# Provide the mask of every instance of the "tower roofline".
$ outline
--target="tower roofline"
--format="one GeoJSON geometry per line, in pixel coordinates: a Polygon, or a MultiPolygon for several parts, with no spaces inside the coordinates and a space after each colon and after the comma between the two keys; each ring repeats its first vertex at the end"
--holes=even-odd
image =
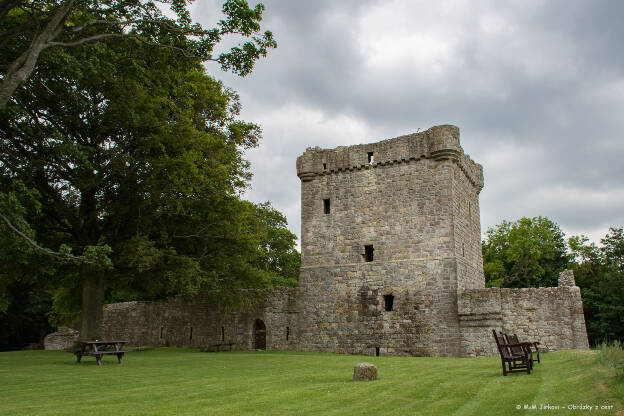
{"type": "Polygon", "coordinates": [[[303,182],[312,180],[316,177],[337,172],[375,168],[379,166],[401,163],[406,163],[422,159],[445,160],[452,160],[459,166],[479,193],[483,186],[483,171],[482,166],[474,162],[469,156],[464,153],[459,141],[459,128],[452,125],[441,125],[432,127],[426,131],[414,133],[380,141],[375,143],[347,146],[340,146],[333,149],[309,148],[297,159],[297,175],[303,182]]]}

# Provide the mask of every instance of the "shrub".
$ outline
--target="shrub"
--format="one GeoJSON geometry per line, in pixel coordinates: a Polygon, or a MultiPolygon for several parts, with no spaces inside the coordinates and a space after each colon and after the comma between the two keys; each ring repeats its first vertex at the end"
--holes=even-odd
{"type": "Polygon", "coordinates": [[[617,377],[621,379],[624,375],[624,353],[623,346],[621,342],[617,340],[610,344],[606,343],[602,343],[600,346],[600,352],[601,362],[606,365],[610,367],[614,368],[617,377]]]}

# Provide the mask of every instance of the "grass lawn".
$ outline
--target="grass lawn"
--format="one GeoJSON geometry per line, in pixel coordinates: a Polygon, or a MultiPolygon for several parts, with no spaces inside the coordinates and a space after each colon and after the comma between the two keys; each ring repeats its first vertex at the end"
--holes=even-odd
{"type": "Polygon", "coordinates": [[[596,351],[565,351],[546,354],[531,375],[513,374],[503,378],[499,358],[443,358],[375,357],[293,352],[237,352],[201,353],[196,350],[172,349],[167,348],[126,354],[124,365],[118,365],[114,356],[104,357],[102,367],[97,367],[93,357],[84,357],[82,364],[76,364],[74,356],[66,352],[46,351],[0,352],[0,415],[116,415],[463,415],[504,415],[527,414],[558,415],[623,414],[624,388],[615,382],[613,372],[600,364],[596,351]],[[359,362],[371,362],[379,368],[379,380],[372,382],[352,382],[353,366],[359,362]],[[597,405],[599,410],[569,410],[568,405],[597,405]],[[540,405],[561,406],[558,410],[539,410],[540,405]],[[516,410],[516,406],[537,405],[535,410],[516,410]],[[613,406],[611,410],[600,410],[601,406],[613,406]]]}

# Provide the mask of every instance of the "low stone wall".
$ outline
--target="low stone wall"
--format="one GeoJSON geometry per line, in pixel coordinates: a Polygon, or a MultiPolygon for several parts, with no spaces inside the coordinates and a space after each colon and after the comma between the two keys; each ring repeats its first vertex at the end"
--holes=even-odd
{"type": "Polygon", "coordinates": [[[462,348],[466,356],[492,356],[498,354],[492,335],[492,329],[509,333],[516,333],[520,340],[540,341],[540,349],[548,350],[575,349],[588,349],[588,343],[580,290],[577,286],[560,286],[552,288],[507,289],[503,288],[471,289],[458,292],[458,312],[462,337],[462,348]]]}
{"type": "Polygon", "coordinates": [[[179,297],[161,302],[128,302],[105,305],[101,335],[106,338],[126,340],[132,345],[172,346],[194,348],[204,348],[220,344],[232,344],[231,349],[248,350],[254,348],[254,326],[259,319],[266,328],[266,348],[277,349],[291,349],[297,337],[296,331],[298,314],[295,307],[297,290],[288,288],[279,288],[271,290],[267,297],[249,310],[242,310],[225,313],[221,313],[208,295],[198,296],[188,303],[179,297]]]}

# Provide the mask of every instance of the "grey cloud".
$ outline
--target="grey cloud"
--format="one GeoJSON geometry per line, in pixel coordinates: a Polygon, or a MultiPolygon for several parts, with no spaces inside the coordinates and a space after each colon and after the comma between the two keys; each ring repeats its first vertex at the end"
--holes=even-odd
{"type": "MultiPolygon", "coordinates": [[[[624,103],[624,55],[619,51],[624,34],[624,3],[616,0],[595,2],[571,0],[511,3],[495,1],[471,1],[451,3],[332,1],[312,2],[266,1],[265,26],[274,31],[280,47],[261,61],[251,75],[243,79],[213,71],[214,75],[241,93],[244,118],[256,121],[265,128],[262,146],[248,155],[256,175],[249,198],[274,201],[275,206],[287,212],[292,231],[299,232],[299,213],[292,214],[299,201],[299,186],[294,167],[295,159],[309,146],[335,146],[356,140],[375,141],[444,123],[457,124],[462,131],[462,146],[476,161],[484,164],[486,180],[481,203],[483,230],[505,219],[516,219],[521,216],[546,215],[569,230],[594,230],[624,223],[618,198],[608,198],[624,191],[624,151],[622,107],[624,103]],[[371,44],[361,39],[378,28],[361,26],[365,17],[368,24],[384,24],[392,32],[394,19],[418,39],[437,39],[449,48],[437,68],[418,61],[419,54],[406,39],[396,38],[402,49],[385,49],[395,65],[370,65],[371,44]],[[309,114],[321,114],[316,127],[313,119],[291,122],[280,113],[295,115],[300,109],[302,118],[309,114]],[[342,119],[351,120],[356,127],[345,125],[343,138],[336,124],[342,119]],[[367,16],[373,9],[383,13],[383,19],[367,16]]],[[[195,11],[196,18],[217,19],[202,4],[195,11]]]]}

